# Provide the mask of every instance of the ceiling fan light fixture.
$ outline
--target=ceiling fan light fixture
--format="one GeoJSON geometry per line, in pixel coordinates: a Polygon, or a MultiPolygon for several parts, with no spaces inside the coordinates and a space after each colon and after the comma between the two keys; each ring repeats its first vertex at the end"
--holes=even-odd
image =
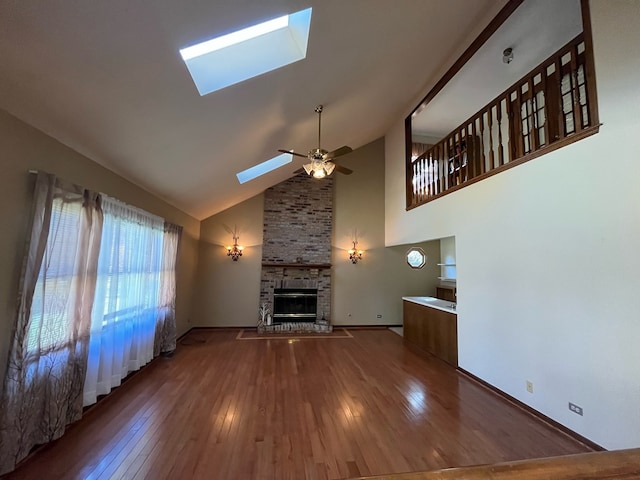
{"type": "Polygon", "coordinates": [[[325,171],[322,167],[321,169],[315,170],[313,172],[313,177],[319,179],[324,178],[326,175],[325,171]]]}
{"type": "Polygon", "coordinates": [[[324,167],[324,169],[326,173],[326,175],[331,175],[335,168],[335,164],[332,162],[325,162],[324,167]]]}
{"type": "Polygon", "coordinates": [[[303,168],[308,175],[311,175],[313,171],[313,163],[303,164],[303,168]]]}
{"type": "MultiPolygon", "coordinates": [[[[284,154],[288,154],[306,158],[310,162],[303,165],[303,169],[308,175],[318,179],[321,179],[332,174],[335,170],[340,173],[347,175],[353,173],[350,169],[336,165],[332,160],[335,158],[352,152],[351,147],[343,146],[332,151],[328,151],[321,148],[321,114],[323,110],[323,106],[319,105],[315,108],[315,112],[318,113],[318,147],[309,151],[306,155],[289,150],[278,149],[278,151],[284,154]]],[[[299,171],[293,172],[298,174],[299,171]]]]}

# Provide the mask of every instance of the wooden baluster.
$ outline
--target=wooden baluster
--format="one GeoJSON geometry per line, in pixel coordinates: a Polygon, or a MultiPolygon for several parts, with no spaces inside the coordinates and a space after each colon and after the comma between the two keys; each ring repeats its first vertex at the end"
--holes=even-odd
{"type": "Polygon", "coordinates": [[[430,149],[429,154],[429,166],[431,174],[430,179],[430,195],[435,197],[436,193],[435,175],[434,172],[434,155],[433,150],[435,146],[430,149]]]}
{"type": "Polygon", "coordinates": [[[415,163],[416,167],[416,175],[415,179],[416,183],[416,197],[419,204],[422,202],[421,192],[420,185],[420,163],[417,159],[415,163]]]}
{"type": "Polygon", "coordinates": [[[442,145],[442,154],[443,164],[442,162],[443,170],[443,192],[447,191],[448,185],[448,180],[449,170],[448,161],[447,144],[446,138],[442,145]]]}
{"type": "Polygon", "coordinates": [[[514,116],[514,112],[512,106],[512,92],[508,92],[505,97],[507,122],[507,135],[508,147],[507,151],[508,155],[507,163],[513,161],[515,157],[515,148],[514,150],[516,134],[517,130],[515,129],[513,120],[514,116]]]}
{"type": "Polygon", "coordinates": [[[417,205],[420,203],[418,199],[418,165],[415,161],[411,167],[413,171],[413,175],[411,178],[411,190],[412,188],[411,203],[413,205],[417,205]]]}
{"type": "Polygon", "coordinates": [[[590,102],[589,81],[585,53],[584,51],[578,54],[577,63],[577,69],[581,66],[583,67],[584,85],[584,90],[586,113],[586,121],[582,112],[583,105],[579,107],[581,108],[580,115],[582,122],[581,124],[583,129],[588,127],[591,121],[590,116],[590,102]]]}
{"type": "Polygon", "coordinates": [[[423,200],[426,200],[427,196],[427,189],[426,180],[427,182],[426,174],[425,161],[424,157],[422,157],[420,163],[421,161],[421,178],[422,194],[423,200]]]}
{"type": "Polygon", "coordinates": [[[582,109],[579,100],[577,69],[577,44],[570,50],[571,56],[570,64],[571,72],[571,89],[573,109],[574,129],[576,133],[580,132],[583,128],[582,117],[582,109]]]}
{"type": "Polygon", "coordinates": [[[562,65],[562,57],[565,55],[559,55],[558,59],[560,87],[560,110],[562,114],[562,124],[563,126],[562,131],[563,133],[562,138],[564,138],[568,135],[576,131],[576,121],[574,113],[573,96],[573,75],[571,71],[571,62],[565,65],[562,65]],[[571,98],[570,106],[571,112],[564,112],[564,97],[566,95],[562,93],[562,81],[566,74],[568,75],[569,83],[569,94],[571,98]],[[573,131],[568,131],[567,120],[567,116],[570,116],[573,120],[573,131]]]}
{"type": "Polygon", "coordinates": [[[493,170],[495,167],[494,149],[493,138],[493,109],[490,105],[487,111],[487,119],[488,121],[487,126],[489,137],[489,159],[490,169],[488,170],[493,170]]]}
{"type": "Polygon", "coordinates": [[[436,195],[440,193],[439,183],[440,181],[440,177],[439,160],[437,146],[434,150],[434,177],[435,193],[436,195]]]}
{"type": "Polygon", "coordinates": [[[443,145],[443,151],[444,165],[446,169],[446,174],[445,191],[449,189],[451,185],[451,170],[449,158],[449,137],[447,137],[443,145]]]}
{"type": "Polygon", "coordinates": [[[436,156],[437,154],[438,174],[438,193],[441,193],[443,190],[443,186],[442,181],[443,174],[441,157],[441,153],[442,143],[440,142],[437,147],[436,156]]]}
{"type": "Polygon", "coordinates": [[[544,145],[549,145],[550,141],[550,134],[548,116],[549,109],[548,108],[547,81],[546,83],[547,71],[547,67],[544,65],[540,72],[541,78],[540,88],[544,99],[543,125],[544,137],[544,145]]]}
{"type": "Polygon", "coordinates": [[[547,72],[552,65],[553,67],[553,73],[547,74],[546,87],[546,99],[548,131],[549,137],[547,143],[550,144],[561,138],[562,112],[562,104],[560,96],[560,77],[557,62],[555,60],[547,66],[547,72]]]}
{"type": "Polygon", "coordinates": [[[426,190],[426,194],[428,199],[433,195],[432,191],[431,178],[430,171],[431,173],[430,164],[430,155],[426,155],[425,158],[425,174],[426,190]]]}
{"type": "Polygon", "coordinates": [[[535,118],[537,107],[534,87],[533,80],[533,76],[529,76],[528,83],[529,90],[530,100],[527,104],[528,115],[527,115],[529,127],[530,145],[530,153],[536,151],[539,147],[539,141],[537,123],[537,119],[535,118]]]}
{"type": "Polygon", "coordinates": [[[516,117],[514,122],[517,126],[516,151],[516,158],[521,158],[525,153],[525,137],[524,132],[522,128],[523,121],[522,116],[522,86],[520,83],[517,87],[514,112],[516,117]]]}
{"type": "Polygon", "coordinates": [[[497,119],[498,133],[498,158],[499,166],[504,165],[503,138],[502,133],[502,98],[496,104],[497,119]]]}
{"type": "Polygon", "coordinates": [[[436,180],[436,163],[434,160],[433,155],[434,154],[430,153],[430,161],[431,183],[431,192],[434,197],[437,193],[436,188],[437,185],[436,180]]]}
{"type": "Polygon", "coordinates": [[[468,146],[466,125],[461,132],[460,143],[461,147],[460,150],[461,160],[460,158],[461,166],[461,183],[468,181],[469,169],[468,146]]]}
{"type": "Polygon", "coordinates": [[[485,150],[484,131],[484,116],[482,112],[476,118],[478,129],[477,133],[480,140],[479,150],[480,168],[482,174],[487,173],[486,164],[485,150]]]}

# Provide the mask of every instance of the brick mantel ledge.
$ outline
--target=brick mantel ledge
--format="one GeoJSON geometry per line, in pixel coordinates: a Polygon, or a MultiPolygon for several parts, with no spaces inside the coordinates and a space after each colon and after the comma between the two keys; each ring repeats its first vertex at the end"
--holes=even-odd
{"type": "Polygon", "coordinates": [[[264,267],[272,267],[289,268],[312,269],[327,269],[333,266],[329,263],[321,263],[317,264],[307,263],[295,263],[273,262],[263,262],[262,265],[264,267]]]}

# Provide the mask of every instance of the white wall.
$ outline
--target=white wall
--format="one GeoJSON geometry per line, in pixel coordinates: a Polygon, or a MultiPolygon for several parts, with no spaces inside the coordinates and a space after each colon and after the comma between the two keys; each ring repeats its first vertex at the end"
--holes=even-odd
{"type": "Polygon", "coordinates": [[[640,57],[636,46],[640,44],[640,3],[635,0],[591,1],[591,8],[601,126],[601,133],[405,213],[404,172],[404,118],[399,118],[386,137],[386,165],[385,242],[391,245],[455,235],[459,292],[463,292],[458,306],[460,366],[560,423],[608,449],[640,447],[640,302],[638,273],[640,269],[640,157],[635,143],[640,129],[640,57]],[[569,401],[584,407],[583,418],[568,410],[569,401]],[[526,380],[534,383],[534,394],[526,392],[526,380]]]}

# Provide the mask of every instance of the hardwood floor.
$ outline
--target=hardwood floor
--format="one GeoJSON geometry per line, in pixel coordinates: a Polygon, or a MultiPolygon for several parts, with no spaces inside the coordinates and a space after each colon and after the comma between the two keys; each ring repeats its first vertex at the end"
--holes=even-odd
{"type": "Polygon", "coordinates": [[[320,479],[333,479],[445,468],[585,452],[590,449],[512,405],[443,362],[404,344],[402,338],[387,330],[351,330],[352,338],[236,340],[237,330],[216,331],[202,330],[188,334],[172,358],[158,358],[111,394],[63,436],[28,459],[8,479],[320,479]]]}

